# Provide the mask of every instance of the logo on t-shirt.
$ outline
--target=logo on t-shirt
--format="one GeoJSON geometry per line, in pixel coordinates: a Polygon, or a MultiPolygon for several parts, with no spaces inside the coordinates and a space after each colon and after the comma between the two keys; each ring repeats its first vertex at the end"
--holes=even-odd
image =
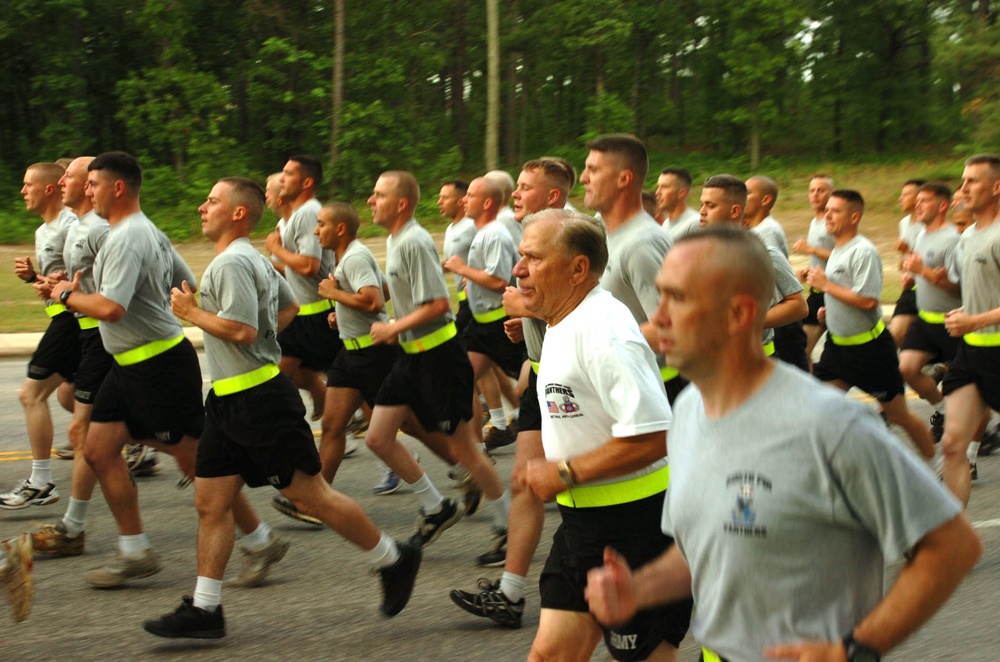
{"type": "Polygon", "coordinates": [[[546,409],[551,418],[575,418],[583,415],[579,405],[574,401],[575,396],[571,388],[567,386],[555,383],[546,385],[545,389],[546,401],[546,409]]]}
{"type": "Polygon", "coordinates": [[[731,511],[730,521],[724,524],[724,532],[737,535],[752,537],[767,537],[767,527],[757,524],[757,513],[754,507],[755,496],[757,491],[771,492],[772,484],[770,478],[751,472],[736,472],[728,476],[726,482],[727,488],[736,488],[736,502],[734,507],[731,511]]]}

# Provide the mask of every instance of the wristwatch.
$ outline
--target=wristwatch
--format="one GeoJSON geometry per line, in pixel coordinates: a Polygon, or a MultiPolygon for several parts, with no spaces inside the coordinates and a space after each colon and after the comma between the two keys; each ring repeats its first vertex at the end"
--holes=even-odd
{"type": "Polygon", "coordinates": [[[845,650],[848,662],[880,662],[880,655],[878,651],[872,647],[861,643],[856,640],[851,632],[846,635],[842,640],[845,650]]]}
{"type": "Polygon", "coordinates": [[[558,463],[558,472],[560,480],[568,487],[574,487],[576,484],[575,476],[567,461],[563,460],[558,463]]]}
{"type": "Polygon", "coordinates": [[[66,306],[68,298],[72,294],[73,290],[67,289],[60,294],[59,300],[62,305],[66,306]]]}

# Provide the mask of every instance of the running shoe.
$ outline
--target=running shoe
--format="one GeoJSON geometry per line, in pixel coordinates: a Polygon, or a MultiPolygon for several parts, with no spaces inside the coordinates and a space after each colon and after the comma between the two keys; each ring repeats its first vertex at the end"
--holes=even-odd
{"type": "Polygon", "coordinates": [[[437,540],[440,535],[462,518],[464,511],[454,500],[445,498],[441,509],[438,513],[427,515],[422,507],[419,511],[417,530],[411,538],[410,543],[420,547],[425,547],[437,540]]]}
{"type": "Polygon", "coordinates": [[[978,457],[984,457],[993,453],[1000,445],[1000,433],[995,427],[994,429],[986,431],[982,438],[978,453],[978,457]]]}
{"type": "Polygon", "coordinates": [[[10,510],[17,510],[26,508],[33,505],[39,506],[46,505],[59,501],[60,496],[54,484],[49,482],[44,486],[35,486],[27,479],[21,482],[14,490],[4,494],[0,494],[0,508],[10,510]]]}
{"type": "Polygon", "coordinates": [[[300,521],[319,526],[323,526],[325,524],[319,519],[301,512],[296,507],[292,501],[280,494],[274,497],[272,501],[272,506],[279,512],[287,516],[300,521]]]}
{"type": "Polygon", "coordinates": [[[464,515],[469,516],[474,515],[477,511],[481,503],[483,494],[476,484],[470,480],[461,487],[463,494],[464,515]]]}
{"type": "Polygon", "coordinates": [[[972,481],[978,481],[978,473],[977,464],[973,462],[970,462],[970,476],[972,481]]]}
{"type": "Polygon", "coordinates": [[[233,586],[248,588],[259,586],[263,582],[272,566],[282,560],[291,545],[286,539],[271,535],[269,542],[261,550],[251,551],[241,548],[242,560],[242,566],[239,576],[229,584],[233,586]]]}
{"type": "Polygon", "coordinates": [[[4,597],[11,606],[11,618],[16,622],[21,622],[27,617],[31,609],[34,589],[32,545],[28,533],[23,533],[14,538],[0,542],[0,555],[3,559],[3,564],[0,568],[0,585],[4,597]]]}
{"type": "Polygon", "coordinates": [[[143,626],[146,631],[157,636],[168,638],[218,639],[226,636],[225,623],[221,604],[213,613],[194,606],[192,597],[184,596],[181,604],[173,613],[167,614],[159,618],[146,621],[143,626]]]}
{"type": "Polygon", "coordinates": [[[940,442],[943,435],[945,418],[943,413],[938,412],[934,412],[929,419],[930,431],[934,439],[935,443],[940,442]]]}
{"type": "Polygon", "coordinates": [[[422,554],[420,547],[407,543],[398,544],[399,558],[393,565],[377,570],[381,578],[383,593],[383,602],[381,606],[382,613],[389,617],[395,616],[403,610],[409,600],[421,562],[422,554]]]}
{"type": "Polygon", "coordinates": [[[114,588],[125,584],[128,580],[144,578],[154,575],[162,570],[162,564],[155,550],[150,546],[138,557],[126,557],[119,552],[111,563],[97,570],[90,572],[87,576],[88,583],[97,588],[114,588]]]}
{"type": "Polygon", "coordinates": [[[37,531],[30,536],[34,552],[38,554],[57,556],[71,556],[83,554],[85,545],[85,531],[74,537],[69,537],[65,523],[61,520],[53,524],[45,524],[37,531]]]}
{"type": "Polygon", "coordinates": [[[517,433],[513,430],[509,428],[504,429],[500,429],[496,427],[491,427],[484,438],[484,443],[487,450],[490,451],[512,444],[516,441],[517,433]]]}
{"type": "Polygon", "coordinates": [[[490,549],[477,557],[477,562],[480,567],[503,567],[506,561],[507,533],[507,529],[494,529],[493,538],[490,549]]]}
{"type": "Polygon", "coordinates": [[[71,460],[74,459],[75,453],[75,449],[71,443],[68,443],[56,449],[55,454],[58,458],[63,459],[67,459],[71,460]]]}
{"type": "Polygon", "coordinates": [[[375,495],[386,495],[394,493],[400,489],[402,482],[396,473],[390,469],[387,469],[381,481],[372,487],[371,490],[375,495]]]}
{"type": "Polygon", "coordinates": [[[472,593],[456,589],[451,591],[450,596],[454,603],[469,613],[481,617],[487,618],[502,626],[513,629],[520,628],[525,603],[523,598],[516,602],[510,601],[499,588],[500,581],[492,582],[482,577],[478,582],[479,593],[472,593]]]}

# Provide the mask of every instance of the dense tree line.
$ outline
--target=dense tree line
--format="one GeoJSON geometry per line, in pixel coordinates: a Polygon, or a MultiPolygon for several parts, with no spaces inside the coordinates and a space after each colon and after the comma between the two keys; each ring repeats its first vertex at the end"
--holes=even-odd
{"type": "Polygon", "coordinates": [[[540,153],[563,153],[579,161],[581,139],[610,130],[634,131],[656,149],[745,155],[752,170],[764,154],[804,154],[822,158],[890,153],[917,145],[995,146],[1000,135],[1000,47],[995,4],[985,0],[675,0],[669,3],[622,0],[560,0],[498,3],[499,66],[487,66],[488,3],[469,0],[384,1],[256,0],[9,0],[0,20],[0,173],[13,191],[26,163],[118,147],[141,155],[151,182],[145,202],[168,209],[189,194],[203,195],[207,183],[223,172],[262,175],[279,169],[289,152],[323,154],[332,163],[330,189],[350,198],[365,194],[378,171],[391,166],[413,169],[427,182],[482,169],[487,160],[485,128],[495,126],[499,162],[509,167],[540,153]],[[490,74],[499,86],[499,103],[487,105],[490,74]]]}

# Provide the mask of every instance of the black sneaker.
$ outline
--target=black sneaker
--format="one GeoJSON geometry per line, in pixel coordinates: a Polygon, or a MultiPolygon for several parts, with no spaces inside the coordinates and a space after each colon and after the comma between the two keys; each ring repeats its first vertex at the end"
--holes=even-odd
{"type": "Polygon", "coordinates": [[[422,553],[420,547],[407,543],[402,543],[397,545],[400,556],[396,563],[378,571],[381,577],[384,598],[381,608],[382,613],[389,617],[394,616],[401,612],[408,602],[414,586],[417,573],[421,563],[422,553]]]}
{"type": "Polygon", "coordinates": [[[480,567],[501,567],[505,565],[506,558],[507,536],[507,529],[494,529],[494,537],[490,549],[477,557],[477,562],[480,567]]]}
{"type": "Polygon", "coordinates": [[[194,606],[192,597],[184,596],[181,604],[173,613],[167,614],[157,619],[147,620],[144,624],[144,629],[148,632],[157,636],[169,638],[185,638],[212,639],[223,638],[226,634],[222,606],[218,607],[214,613],[194,606]]]}
{"type": "Polygon", "coordinates": [[[930,431],[934,439],[935,443],[940,442],[943,435],[945,418],[943,413],[938,412],[934,412],[929,420],[930,426],[930,431]]]}
{"type": "Polygon", "coordinates": [[[1000,445],[1000,433],[995,429],[989,430],[983,435],[977,456],[979,457],[984,457],[993,453],[1000,445]]]}
{"type": "Polygon", "coordinates": [[[516,629],[520,628],[525,603],[523,598],[517,602],[510,601],[499,588],[499,580],[494,583],[482,577],[478,582],[479,593],[472,593],[456,589],[451,591],[450,596],[454,603],[469,613],[481,617],[488,618],[500,625],[509,628],[516,629]]]}
{"type": "Polygon", "coordinates": [[[464,516],[470,516],[476,513],[482,501],[482,491],[471,480],[462,486],[464,511],[464,516]]]}
{"type": "Polygon", "coordinates": [[[512,444],[516,441],[517,433],[513,430],[509,428],[501,429],[495,427],[491,427],[485,437],[484,442],[485,446],[488,451],[494,450],[512,444]]]}
{"type": "Polygon", "coordinates": [[[978,471],[976,463],[970,463],[970,477],[972,481],[978,481],[978,471]]]}
{"type": "Polygon", "coordinates": [[[449,498],[444,500],[440,512],[428,516],[421,507],[418,518],[418,529],[410,539],[410,543],[418,547],[428,546],[436,540],[442,532],[449,528],[462,518],[464,511],[454,500],[449,498]]]}

